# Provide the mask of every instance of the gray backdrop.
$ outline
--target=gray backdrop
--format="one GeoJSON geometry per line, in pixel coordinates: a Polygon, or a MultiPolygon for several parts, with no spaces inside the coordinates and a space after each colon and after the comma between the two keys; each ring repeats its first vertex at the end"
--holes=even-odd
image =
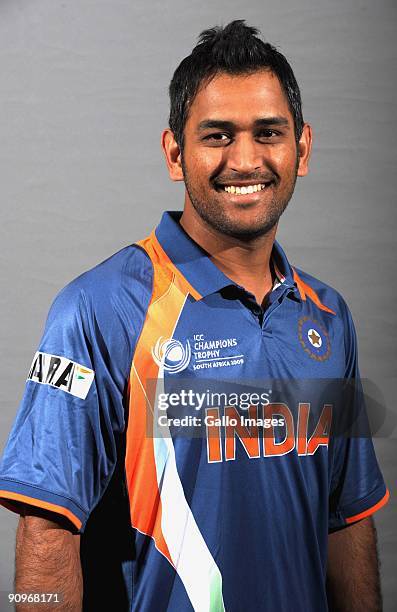
{"type": "MultiPolygon", "coordinates": [[[[396,273],[395,236],[396,146],[396,46],[397,5],[395,0],[315,0],[253,1],[141,0],[0,0],[0,116],[1,244],[1,304],[2,382],[0,390],[0,447],[4,444],[23,390],[26,374],[40,337],[48,307],[57,291],[69,280],[127,244],[144,236],[158,221],[163,209],[181,209],[183,201],[183,185],[170,184],[159,147],[160,130],[166,125],[168,109],[167,87],[175,66],[190,51],[200,30],[241,17],[257,27],[290,58],[302,91],[305,119],[313,125],[315,142],[310,175],[298,182],[296,193],[281,223],[279,238],[292,262],[340,290],[351,307],[358,331],[362,375],[374,381],[384,395],[388,409],[393,410],[396,385],[396,326],[394,314],[396,273]]],[[[377,514],[386,611],[394,609],[396,601],[395,461],[397,444],[395,433],[375,439],[379,461],[392,496],[388,506],[377,514]]],[[[15,515],[0,509],[0,589],[12,590],[15,515]]]]}

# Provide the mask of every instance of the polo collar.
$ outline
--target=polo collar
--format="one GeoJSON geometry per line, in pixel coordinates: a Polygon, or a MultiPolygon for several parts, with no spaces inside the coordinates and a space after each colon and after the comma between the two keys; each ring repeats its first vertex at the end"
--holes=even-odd
{"type": "MultiPolygon", "coordinates": [[[[155,230],[156,238],[172,262],[192,286],[204,297],[231,285],[237,285],[220,270],[211,260],[207,252],[198,245],[185,231],[179,222],[182,215],[181,210],[164,212],[160,222],[155,230]]],[[[286,287],[295,288],[293,271],[281,246],[275,240],[272,252],[272,259],[277,276],[282,285],[286,287]]]]}

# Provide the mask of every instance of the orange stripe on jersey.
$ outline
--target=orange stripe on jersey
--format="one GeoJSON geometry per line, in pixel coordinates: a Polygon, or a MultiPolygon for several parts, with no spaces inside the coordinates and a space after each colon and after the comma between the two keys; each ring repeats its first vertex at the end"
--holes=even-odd
{"type": "Polygon", "coordinates": [[[293,268],[293,276],[296,283],[302,300],[306,301],[306,296],[310,298],[320,309],[326,312],[336,315],[336,313],[321,302],[317,294],[308,284],[304,283],[295,270],[293,268]]]}
{"type": "Polygon", "coordinates": [[[388,488],[383,498],[377,503],[373,506],[366,510],[356,515],[349,517],[345,519],[347,524],[350,524],[360,520],[367,517],[371,515],[384,506],[388,502],[390,494],[388,488]]]}
{"type": "MultiPolygon", "coordinates": [[[[0,490],[0,496],[4,498],[24,503],[63,515],[67,518],[80,530],[82,524],[81,520],[74,515],[70,510],[62,506],[41,500],[41,499],[34,498],[17,493],[4,490],[0,490]]],[[[13,511],[18,511],[15,507],[0,500],[0,504],[4,505],[9,509],[13,511]]]]}
{"type": "Polygon", "coordinates": [[[154,231],[152,231],[149,237],[141,241],[137,242],[148,254],[151,259],[154,266],[157,264],[163,267],[167,267],[175,276],[179,281],[179,282],[184,288],[188,292],[197,300],[203,296],[188,282],[168,256],[158,241],[154,231]]]}
{"type": "Polygon", "coordinates": [[[144,323],[135,351],[130,375],[129,388],[130,395],[128,425],[126,437],[126,456],[125,465],[130,504],[131,525],[141,532],[152,537],[158,550],[173,564],[161,527],[162,509],[161,497],[158,485],[154,450],[153,427],[154,406],[159,367],[152,356],[152,350],[158,339],[171,337],[188,293],[192,293],[196,299],[201,297],[169,262],[168,258],[163,251],[153,233],[150,237],[138,243],[148,254],[153,264],[154,270],[153,292],[144,323]]]}

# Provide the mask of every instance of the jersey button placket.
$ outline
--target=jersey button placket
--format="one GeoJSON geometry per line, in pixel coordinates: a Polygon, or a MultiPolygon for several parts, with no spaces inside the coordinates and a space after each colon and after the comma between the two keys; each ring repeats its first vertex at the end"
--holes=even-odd
{"type": "Polygon", "coordinates": [[[273,336],[270,321],[271,317],[276,310],[280,307],[287,292],[290,289],[288,285],[285,286],[281,285],[270,294],[270,298],[271,302],[268,307],[264,314],[262,325],[262,335],[265,339],[267,337],[269,338],[273,336]]]}

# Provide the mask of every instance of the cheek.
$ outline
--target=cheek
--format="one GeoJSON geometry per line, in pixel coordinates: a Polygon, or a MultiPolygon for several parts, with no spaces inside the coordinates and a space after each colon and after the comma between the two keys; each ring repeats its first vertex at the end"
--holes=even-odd
{"type": "Polygon", "coordinates": [[[197,173],[211,175],[222,165],[224,160],[225,150],[220,147],[207,148],[197,146],[199,147],[191,147],[187,150],[185,150],[185,162],[188,168],[194,169],[197,173]]]}
{"type": "Polygon", "coordinates": [[[295,176],[297,160],[297,152],[295,148],[287,147],[282,147],[274,151],[271,158],[274,168],[282,178],[282,176],[288,177],[295,176]]]}

